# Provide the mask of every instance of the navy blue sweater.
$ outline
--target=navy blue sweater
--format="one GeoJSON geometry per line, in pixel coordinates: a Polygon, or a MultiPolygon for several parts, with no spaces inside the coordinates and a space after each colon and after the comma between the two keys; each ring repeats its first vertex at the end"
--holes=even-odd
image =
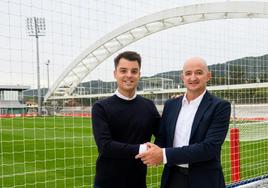
{"type": "Polygon", "coordinates": [[[140,144],[150,141],[153,133],[157,137],[160,116],[153,102],[138,95],[135,99],[128,101],[120,98],[115,95],[113,96],[95,103],[92,109],[92,118],[94,138],[98,147],[99,155],[97,161],[96,167],[95,186],[102,188],[114,188],[112,187],[121,188],[141,188],[146,187],[146,167],[140,160],[136,160],[134,156],[138,154],[140,144]]]}

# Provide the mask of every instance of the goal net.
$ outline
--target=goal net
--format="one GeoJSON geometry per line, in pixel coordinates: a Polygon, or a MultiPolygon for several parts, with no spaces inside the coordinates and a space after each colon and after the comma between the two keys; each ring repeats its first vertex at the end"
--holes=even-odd
{"type": "MultiPolygon", "coordinates": [[[[97,1],[33,1],[1,0],[0,5],[0,147],[0,187],[93,187],[98,152],[92,132],[91,111],[92,106],[96,101],[113,95],[117,87],[113,74],[114,68],[113,59],[118,53],[128,50],[137,51],[142,57],[141,78],[137,89],[137,93],[152,100],[161,114],[166,100],[173,96],[184,93],[185,89],[180,76],[184,61],[189,57],[198,56],[205,59],[213,76],[208,85],[208,89],[211,93],[232,103],[232,113],[229,132],[222,147],[222,165],[226,183],[228,187],[265,185],[268,173],[268,18],[256,18],[257,14],[246,13],[245,15],[222,12],[217,14],[204,12],[197,15],[191,5],[216,3],[221,1],[201,0],[178,1],[170,0],[163,1],[159,0],[150,1],[142,0],[111,1],[107,0],[97,1]],[[133,20],[164,10],[185,6],[191,6],[186,10],[193,11],[193,15],[184,15],[161,20],[162,16],[167,14],[174,15],[169,12],[148,19],[133,20]],[[154,21],[145,24],[150,19],[154,21]]],[[[163,166],[147,168],[147,188],[156,188],[160,186],[163,166]]]]}

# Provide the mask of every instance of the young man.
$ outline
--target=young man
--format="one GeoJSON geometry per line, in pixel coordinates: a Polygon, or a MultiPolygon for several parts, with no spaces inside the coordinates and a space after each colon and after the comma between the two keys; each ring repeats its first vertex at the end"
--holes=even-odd
{"type": "Polygon", "coordinates": [[[136,158],[141,158],[145,165],[152,165],[164,163],[165,166],[162,177],[161,188],[224,188],[225,186],[221,163],[221,148],[227,133],[229,124],[231,108],[229,103],[210,94],[206,89],[206,83],[210,80],[211,76],[205,61],[201,58],[194,57],[187,60],[183,67],[183,72],[181,77],[187,90],[186,94],[181,97],[167,101],[164,108],[161,123],[161,130],[162,140],[157,140],[156,143],[165,149],[162,149],[155,145],[148,143],[149,150],[147,152],[137,155],[136,158]]]}
{"type": "Polygon", "coordinates": [[[140,78],[141,58],[137,52],[127,51],[118,55],[114,61],[115,65],[114,76],[117,81],[118,88],[113,96],[95,103],[92,109],[92,118],[94,138],[98,147],[99,155],[96,164],[96,173],[94,185],[95,188],[146,188],[146,166],[141,161],[135,160],[135,155],[144,151],[146,151],[146,145],[142,144],[150,141],[153,133],[155,136],[158,131],[158,127],[160,116],[153,102],[136,94],[136,89],[140,78]]]}

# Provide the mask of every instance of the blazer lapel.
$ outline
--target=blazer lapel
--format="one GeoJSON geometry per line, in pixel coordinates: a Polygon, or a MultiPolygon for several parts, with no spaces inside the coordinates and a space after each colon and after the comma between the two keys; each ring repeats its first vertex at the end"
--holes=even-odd
{"type": "Polygon", "coordinates": [[[171,129],[169,130],[173,131],[171,133],[171,137],[170,139],[172,143],[172,147],[173,146],[173,142],[175,130],[178,117],[180,110],[181,110],[182,102],[183,97],[179,97],[178,100],[175,100],[172,106],[171,110],[173,111],[171,123],[171,129]],[[173,109],[175,110],[172,110],[173,109]]]}
{"type": "Polygon", "coordinates": [[[211,96],[209,92],[207,91],[204,96],[201,102],[195,115],[194,121],[193,122],[191,132],[190,139],[190,141],[192,137],[198,126],[200,121],[203,116],[203,115],[211,103],[211,96]]]}

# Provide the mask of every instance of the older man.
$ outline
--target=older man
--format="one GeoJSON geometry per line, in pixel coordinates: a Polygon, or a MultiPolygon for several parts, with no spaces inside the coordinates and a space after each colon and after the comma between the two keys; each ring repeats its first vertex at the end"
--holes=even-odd
{"type": "Polygon", "coordinates": [[[211,75],[205,62],[202,58],[196,57],[187,60],[184,65],[181,77],[187,90],[186,94],[178,98],[167,101],[164,107],[161,124],[161,131],[162,139],[159,138],[156,142],[160,147],[153,144],[148,143],[149,150],[145,153],[137,155],[136,158],[140,158],[146,165],[152,165],[164,163],[165,165],[162,177],[161,188],[224,188],[225,184],[221,164],[221,148],[227,133],[229,124],[231,108],[230,103],[214,96],[206,90],[206,86],[211,77],[211,75]]]}

